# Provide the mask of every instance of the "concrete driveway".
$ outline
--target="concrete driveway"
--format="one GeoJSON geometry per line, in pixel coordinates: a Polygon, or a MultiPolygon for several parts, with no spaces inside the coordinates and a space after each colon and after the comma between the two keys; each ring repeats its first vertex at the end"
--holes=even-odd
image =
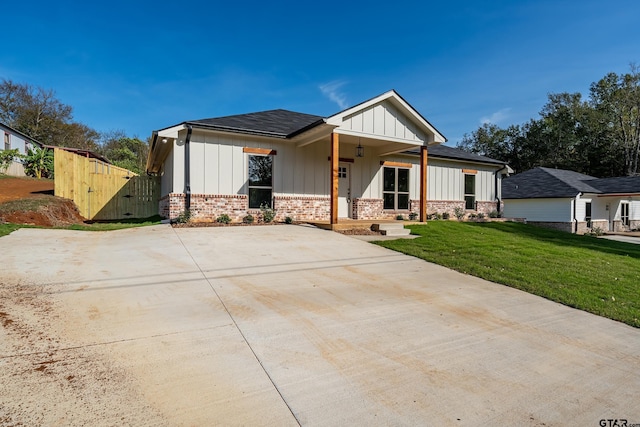
{"type": "Polygon", "coordinates": [[[229,425],[599,425],[600,419],[627,419],[629,423],[640,423],[640,331],[619,323],[568,308],[519,291],[468,276],[346,236],[305,226],[279,226],[174,229],[161,226],[102,233],[23,229],[1,238],[2,268],[0,298],[0,425],[229,425]]]}

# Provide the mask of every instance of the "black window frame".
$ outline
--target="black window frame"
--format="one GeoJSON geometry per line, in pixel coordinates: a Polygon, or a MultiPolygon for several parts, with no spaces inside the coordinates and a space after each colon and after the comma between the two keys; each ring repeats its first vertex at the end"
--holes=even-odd
{"type": "Polygon", "coordinates": [[[620,216],[621,222],[623,226],[629,226],[630,224],[630,203],[628,202],[621,202],[620,207],[620,216]]]}
{"type": "Polygon", "coordinates": [[[383,209],[390,211],[406,211],[410,210],[410,168],[383,166],[383,184],[382,188],[383,202],[383,209]],[[393,178],[393,182],[388,181],[389,176],[388,172],[392,172],[393,178]],[[406,174],[406,176],[402,177],[400,176],[406,174]],[[400,179],[403,178],[404,182],[400,179]],[[400,188],[406,188],[406,190],[400,188]]]}
{"type": "Polygon", "coordinates": [[[464,181],[463,185],[464,187],[464,192],[465,210],[476,210],[476,175],[472,174],[464,173],[464,181]],[[472,178],[473,182],[473,191],[468,193],[467,183],[467,178],[472,178]]]}
{"type": "MultiPolygon", "coordinates": [[[[248,207],[250,209],[258,209],[266,204],[268,208],[273,208],[273,179],[274,159],[274,155],[267,155],[249,154],[247,159],[248,169],[247,185],[248,207]],[[264,185],[268,182],[261,182],[257,180],[252,181],[252,158],[261,159],[269,159],[270,163],[270,168],[269,185],[264,185]],[[263,196],[268,191],[268,197],[263,196]],[[262,196],[259,195],[263,192],[262,196]]],[[[260,177],[260,181],[264,179],[264,177],[260,177]]]]}
{"type": "Polygon", "coordinates": [[[592,224],[592,202],[588,201],[590,202],[585,202],[585,219],[588,228],[591,228],[592,224]]]}

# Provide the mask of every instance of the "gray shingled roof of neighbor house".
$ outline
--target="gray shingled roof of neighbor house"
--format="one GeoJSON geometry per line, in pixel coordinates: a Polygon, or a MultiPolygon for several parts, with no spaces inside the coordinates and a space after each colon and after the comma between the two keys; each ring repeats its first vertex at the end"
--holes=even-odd
{"type": "Polygon", "coordinates": [[[580,193],[603,194],[628,193],[640,193],[640,177],[629,177],[599,178],[567,170],[538,167],[505,179],[502,183],[502,193],[503,199],[548,198],[559,198],[574,197],[580,193]]]}
{"type": "Polygon", "coordinates": [[[282,138],[289,138],[324,122],[324,117],[280,109],[244,114],[189,121],[185,123],[212,129],[282,138]]]}
{"type": "Polygon", "coordinates": [[[618,177],[597,179],[592,181],[588,181],[589,184],[599,189],[603,193],[640,193],[640,176],[635,176],[631,177],[618,177]]]}

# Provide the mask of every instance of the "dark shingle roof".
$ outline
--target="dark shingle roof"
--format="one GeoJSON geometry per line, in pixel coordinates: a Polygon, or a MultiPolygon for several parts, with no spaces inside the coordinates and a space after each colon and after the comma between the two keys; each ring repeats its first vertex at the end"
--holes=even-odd
{"type": "Polygon", "coordinates": [[[219,130],[282,138],[289,138],[295,135],[324,122],[323,117],[279,109],[260,112],[205,119],[190,121],[186,123],[213,129],[219,130]]]}
{"type": "MultiPolygon", "coordinates": [[[[442,145],[432,145],[428,147],[428,156],[431,158],[439,158],[456,160],[467,161],[477,163],[500,165],[507,165],[507,163],[502,161],[483,156],[481,155],[468,152],[455,148],[442,145]]],[[[405,152],[403,154],[419,155],[419,149],[412,149],[405,152]]]]}
{"type": "Polygon", "coordinates": [[[494,159],[484,156],[459,149],[442,145],[434,145],[428,147],[428,154],[430,157],[443,158],[484,163],[502,165],[506,165],[506,162],[494,159]]]}
{"type": "Polygon", "coordinates": [[[640,193],[640,176],[634,176],[632,177],[621,177],[605,178],[588,181],[588,184],[598,189],[603,193],[640,193]]]}
{"type": "Polygon", "coordinates": [[[538,167],[502,180],[502,193],[503,199],[548,198],[559,198],[574,197],[579,193],[592,193],[599,194],[604,192],[596,185],[601,180],[591,176],[567,170],[538,167]]]}

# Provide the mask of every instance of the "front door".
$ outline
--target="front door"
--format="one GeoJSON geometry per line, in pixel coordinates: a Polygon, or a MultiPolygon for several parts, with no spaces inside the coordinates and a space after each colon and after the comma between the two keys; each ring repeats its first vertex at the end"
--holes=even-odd
{"type": "Polygon", "coordinates": [[[339,163],[338,174],[339,187],[338,196],[338,218],[351,218],[351,192],[350,163],[339,163]]]}

